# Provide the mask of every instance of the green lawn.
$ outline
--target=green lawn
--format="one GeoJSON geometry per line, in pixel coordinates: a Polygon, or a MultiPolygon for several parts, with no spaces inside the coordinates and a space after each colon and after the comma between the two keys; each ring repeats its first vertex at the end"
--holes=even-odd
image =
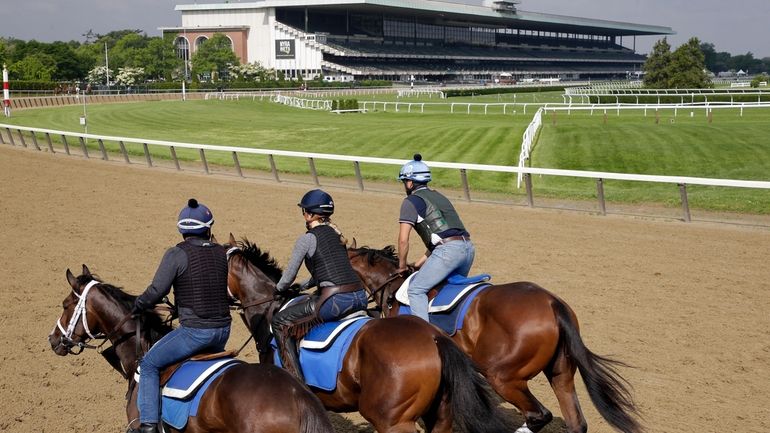
{"type": "MultiPolygon", "coordinates": [[[[522,133],[534,115],[535,107],[529,107],[526,115],[518,108],[516,113],[483,115],[483,108],[474,107],[470,114],[448,114],[446,107],[439,107],[424,114],[393,111],[338,115],[326,112],[296,109],[264,101],[241,100],[237,101],[172,101],[88,106],[89,133],[192,143],[407,159],[419,151],[428,160],[503,165],[517,165],[522,133]]],[[[551,114],[544,117],[543,128],[532,154],[531,167],[770,181],[770,110],[745,110],[743,118],[735,110],[714,110],[713,121],[710,125],[703,113],[680,110],[676,118],[671,111],[662,111],[658,125],[651,110],[646,118],[641,112],[608,112],[606,125],[599,111],[592,116],[585,112],[558,113],[555,126],[551,114]]],[[[765,191],[689,186],[690,205],[697,208],[770,214],[770,193],[765,191]]],[[[606,181],[605,192],[608,201],[654,202],[679,206],[677,186],[634,182],[606,181]]],[[[52,109],[18,110],[8,123],[59,130],[83,131],[77,120],[83,111],[82,105],[52,109]]],[[[596,193],[595,181],[537,175],[533,178],[536,196],[594,199],[596,193]]],[[[520,195],[524,192],[515,188],[515,175],[469,172],[472,191],[505,192],[520,195]]],[[[325,176],[353,176],[351,163],[315,161],[319,174],[325,176]]],[[[394,180],[398,167],[362,163],[363,175],[369,179],[394,180]]],[[[276,157],[278,170],[306,174],[309,170],[306,160],[276,157]]],[[[460,187],[460,177],[456,171],[435,170],[436,184],[442,187],[460,187]]],[[[412,102],[497,102],[497,95],[476,98],[408,99],[412,102]]],[[[269,169],[267,157],[242,155],[240,162],[246,168],[269,169]]],[[[231,154],[207,152],[208,162],[232,166],[231,154]]],[[[179,158],[195,161],[199,158],[197,151],[178,149],[179,158]]],[[[154,157],[169,158],[169,149],[149,146],[154,157]]],[[[539,99],[560,100],[558,93],[543,94],[539,99]]],[[[131,145],[128,151],[141,156],[141,145],[131,145]]],[[[520,94],[521,98],[534,102],[534,94],[520,94]]],[[[119,144],[107,142],[109,150],[117,151],[119,144]]],[[[501,101],[512,102],[512,95],[500,95],[501,101]]],[[[383,100],[381,95],[357,99],[383,100]]]]}
{"type": "MultiPolygon", "coordinates": [[[[218,101],[166,101],[145,103],[93,105],[87,107],[89,127],[87,132],[95,134],[204,144],[407,159],[418,151],[428,160],[510,165],[517,164],[523,131],[531,120],[531,114],[503,115],[461,114],[449,115],[446,111],[433,114],[398,113],[391,111],[340,115],[319,111],[297,109],[273,103],[247,100],[235,101],[218,101]]],[[[61,130],[83,131],[78,121],[84,107],[73,106],[60,108],[17,111],[11,121],[15,124],[61,130]]],[[[474,188],[498,191],[510,191],[514,181],[512,176],[489,173],[469,173],[469,180],[474,188]]],[[[321,175],[336,176],[353,175],[352,164],[317,161],[316,165],[321,175]]],[[[368,178],[394,180],[398,167],[364,164],[361,169],[368,178]]],[[[292,172],[308,172],[307,160],[277,157],[276,162],[280,170],[292,172]]],[[[461,184],[457,171],[438,171],[435,176],[440,184],[457,187],[461,184]]],[[[242,166],[269,169],[266,157],[244,157],[240,158],[242,166]]],[[[232,164],[231,154],[207,153],[208,162],[232,164]]],[[[179,158],[197,160],[198,152],[178,149],[179,158]]],[[[154,157],[170,157],[167,149],[150,147],[154,157]]],[[[141,146],[135,145],[129,149],[135,154],[141,154],[141,146]]],[[[107,143],[107,147],[114,151],[118,149],[117,143],[107,143]]]]}
{"type": "MultiPolygon", "coordinates": [[[[646,118],[641,111],[623,112],[618,117],[615,111],[608,111],[606,125],[602,114],[597,111],[593,116],[585,112],[559,113],[554,126],[552,114],[545,116],[538,142],[532,154],[531,166],[536,167],[641,174],[770,181],[770,111],[765,109],[745,110],[742,118],[738,110],[723,109],[714,111],[711,125],[701,109],[690,116],[690,110],[680,110],[675,118],[673,110],[661,111],[659,123],[655,123],[654,111],[650,110],[646,118]]],[[[718,210],[731,210],[770,214],[770,191],[690,186],[690,205],[718,210]]],[[[676,185],[643,184],[635,182],[608,181],[605,188],[608,199],[632,202],[653,201],[679,205],[679,198],[676,185]]],[[[538,192],[561,196],[566,195],[585,198],[595,196],[594,181],[552,177],[539,177],[534,180],[538,192]]]]}

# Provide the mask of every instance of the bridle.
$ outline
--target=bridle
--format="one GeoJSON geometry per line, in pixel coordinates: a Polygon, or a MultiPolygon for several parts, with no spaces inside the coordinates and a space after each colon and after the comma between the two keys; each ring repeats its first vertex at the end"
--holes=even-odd
{"type": "Polygon", "coordinates": [[[100,346],[87,345],[87,341],[94,339],[107,339],[103,332],[96,335],[92,334],[88,326],[86,302],[90,289],[101,282],[92,279],[85,287],[80,295],[73,288],[73,294],[78,298],[78,302],[75,307],[66,329],[61,325],[61,316],[57,321],[56,325],[62,334],[60,344],[66,348],[68,353],[74,355],[78,355],[86,349],[95,349],[100,346]],[[89,338],[83,341],[75,342],[72,338],[75,329],[79,321],[81,321],[85,331],[89,338]],[[80,350],[72,350],[76,348],[80,350]]]}
{"type": "MultiPolygon", "coordinates": [[[[390,287],[393,282],[400,278],[405,278],[406,276],[404,272],[397,272],[390,273],[386,280],[377,288],[373,290],[361,279],[364,286],[369,293],[369,301],[373,302],[381,308],[383,317],[387,317],[388,315],[385,310],[386,306],[388,311],[391,310],[395,300],[395,293],[391,290],[387,297],[385,289],[390,287]],[[379,302],[375,296],[379,294],[380,295],[379,302]]],[[[413,272],[410,268],[410,273],[413,272]]]]}
{"type": "MultiPolygon", "coordinates": [[[[134,317],[132,313],[126,314],[118,323],[109,334],[100,333],[94,335],[91,331],[88,325],[86,304],[88,295],[91,289],[95,286],[102,283],[97,280],[90,280],[79,295],[73,288],[73,294],[78,298],[78,302],[69,321],[66,330],[61,323],[61,316],[57,321],[56,326],[62,334],[60,344],[67,350],[68,354],[75,355],[79,355],[86,349],[96,349],[99,350],[118,333],[123,324],[134,317]],[[80,320],[88,337],[84,341],[75,342],[72,338],[75,328],[80,320]],[[87,344],[87,342],[94,339],[103,341],[97,345],[87,344]]],[[[139,337],[141,333],[140,325],[140,321],[137,321],[136,331],[137,343],[137,356],[141,350],[139,337]]],[[[122,341],[112,343],[114,347],[122,341]]]]}

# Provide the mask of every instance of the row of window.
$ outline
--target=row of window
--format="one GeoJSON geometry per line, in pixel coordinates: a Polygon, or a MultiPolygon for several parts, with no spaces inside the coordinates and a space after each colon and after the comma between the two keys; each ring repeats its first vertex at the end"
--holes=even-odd
{"type": "MultiPolygon", "coordinates": [[[[189,45],[189,41],[183,36],[178,36],[175,41],[175,47],[177,56],[182,59],[190,59],[189,45]]],[[[209,39],[207,36],[199,35],[195,40],[195,51],[206,41],[209,39]]],[[[228,35],[227,37],[229,41],[232,50],[233,44],[232,40],[228,35]]]]}

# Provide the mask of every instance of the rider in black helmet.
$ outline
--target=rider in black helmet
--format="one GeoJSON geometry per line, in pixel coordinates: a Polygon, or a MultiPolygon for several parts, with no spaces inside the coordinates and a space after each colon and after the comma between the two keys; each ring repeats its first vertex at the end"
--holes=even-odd
{"type": "Polygon", "coordinates": [[[356,311],[365,310],[367,305],[367,296],[358,277],[353,270],[348,258],[344,238],[330,219],[334,211],[334,203],[331,196],[319,188],[306,193],[298,205],[301,209],[307,232],[296,241],[292,255],[281,279],[278,283],[276,289],[279,293],[287,290],[294,281],[303,261],[311,275],[311,279],[302,284],[302,288],[318,286],[317,292],[304,301],[295,304],[276,314],[272,321],[272,327],[279,345],[281,357],[285,368],[304,382],[304,378],[297,357],[296,338],[304,334],[314,324],[338,319],[356,311]]]}
{"type": "Polygon", "coordinates": [[[140,361],[140,378],[137,404],[140,414],[140,433],[158,433],[160,399],[159,382],[159,372],[162,368],[185,359],[194,354],[204,351],[214,353],[223,351],[229,337],[231,320],[228,301],[227,282],[228,269],[225,249],[211,241],[211,226],[215,223],[211,210],[191,198],[179,214],[177,227],[184,240],[166,251],[150,286],[135,300],[134,313],[151,309],[167,295],[173,286],[176,304],[179,311],[180,325],[152,346],[140,361]]]}

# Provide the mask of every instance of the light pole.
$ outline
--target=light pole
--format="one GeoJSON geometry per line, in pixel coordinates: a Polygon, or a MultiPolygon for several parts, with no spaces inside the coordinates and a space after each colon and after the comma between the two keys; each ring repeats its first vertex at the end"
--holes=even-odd
{"type": "Polygon", "coordinates": [[[188,72],[188,59],[190,47],[189,41],[187,39],[186,32],[186,28],[183,28],[183,32],[185,44],[185,48],[183,52],[184,70],[184,74],[182,82],[182,100],[186,102],[186,83],[188,72]]]}
{"type": "Polygon", "coordinates": [[[108,61],[108,57],[107,44],[105,41],[104,45],[105,49],[105,65],[106,81],[108,93],[109,95],[110,85],[109,68],[108,61]]]}

